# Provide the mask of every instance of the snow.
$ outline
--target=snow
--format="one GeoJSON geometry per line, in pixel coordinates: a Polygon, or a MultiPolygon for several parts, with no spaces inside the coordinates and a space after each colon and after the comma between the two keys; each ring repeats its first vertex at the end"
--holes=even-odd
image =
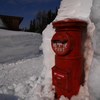
{"type": "MultiPolygon", "coordinates": [[[[0,29],[0,100],[21,100],[27,98],[31,90],[34,89],[34,88],[37,83],[38,78],[39,80],[39,76],[40,76],[44,66],[43,63],[43,56],[41,50],[39,49],[41,44],[42,38],[40,34],[34,33],[25,32],[17,31],[11,31],[0,29]]],[[[26,100],[30,100],[28,99],[26,99],[26,100]]]]}
{"type": "Polygon", "coordinates": [[[90,15],[91,20],[95,25],[95,29],[93,39],[92,37],[93,42],[93,46],[94,54],[92,63],[90,71],[89,80],[89,88],[90,96],[91,94],[90,100],[100,100],[100,43],[99,45],[100,39],[100,0],[94,0],[93,3],[93,5],[91,11],[91,17],[90,15]]]}
{"type": "Polygon", "coordinates": [[[52,77],[51,73],[51,69],[54,64],[54,52],[52,51],[51,44],[51,38],[53,34],[54,33],[55,33],[54,29],[52,28],[52,24],[48,25],[47,27],[43,32],[43,42],[41,46],[41,47],[43,50],[44,59],[43,61],[44,67],[42,72],[38,81],[38,83],[35,88],[31,93],[30,91],[30,97],[29,95],[28,100],[54,100],[55,93],[54,88],[52,85],[52,80],[51,75],[52,77]],[[51,35],[46,34],[48,33],[51,35]]]}
{"type": "Polygon", "coordinates": [[[34,88],[39,76],[40,76],[41,73],[43,68],[43,64],[42,62],[43,56],[39,56],[41,57],[29,59],[24,61],[20,61],[15,64],[16,63],[8,64],[8,65],[6,64],[0,65],[0,69],[2,67],[4,68],[0,70],[0,92],[1,94],[5,94],[14,95],[20,98],[25,99],[30,91],[34,88]]]}
{"type": "Polygon", "coordinates": [[[36,33],[23,32],[17,31],[19,32],[13,31],[9,31],[0,29],[0,63],[6,63],[4,62],[8,63],[15,62],[18,60],[30,58],[37,56],[38,56],[38,55],[41,51],[40,52],[39,47],[41,44],[42,40],[42,36],[40,34],[36,33]]]}
{"type": "Polygon", "coordinates": [[[82,19],[87,21],[88,20],[91,9],[90,9],[92,5],[92,0],[62,0],[61,3],[59,11],[58,9],[58,14],[56,18],[56,20],[62,20],[68,18],[75,18],[82,19]]]}

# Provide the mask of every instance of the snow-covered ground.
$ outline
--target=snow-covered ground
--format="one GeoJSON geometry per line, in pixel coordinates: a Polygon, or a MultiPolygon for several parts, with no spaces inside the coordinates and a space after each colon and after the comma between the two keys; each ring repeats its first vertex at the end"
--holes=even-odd
{"type": "Polygon", "coordinates": [[[42,36],[40,34],[36,33],[23,32],[9,31],[0,29],[0,63],[6,63],[4,62],[8,63],[15,62],[18,60],[29,58],[32,58],[38,56],[41,51],[40,52],[39,47],[41,44],[42,40],[42,36]]]}
{"type": "Polygon", "coordinates": [[[0,100],[18,100],[19,97],[20,99],[21,100],[25,100],[26,97],[28,97],[29,92],[34,88],[39,77],[42,71],[43,67],[43,57],[42,53],[40,49],[40,46],[42,41],[42,37],[40,34],[34,33],[15,31],[11,31],[0,29],[0,100]]]}

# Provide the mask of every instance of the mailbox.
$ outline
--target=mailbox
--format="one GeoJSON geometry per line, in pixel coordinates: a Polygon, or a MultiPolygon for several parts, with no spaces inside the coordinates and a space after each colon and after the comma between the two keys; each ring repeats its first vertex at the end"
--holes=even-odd
{"type": "Polygon", "coordinates": [[[87,23],[84,21],[76,19],[65,19],[67,20],[56,21],[58,22],[53,22],[53,26],[56,30],[56,32],[52,38],[51,43],[52,48],[55,53],[55,65],[52,69],[52,82],[54,86],[55,84],[56,95],[57,93],[57,98],[58,98],[62,95],[69,98],[70,99],[73,95],[77,95],[78,94],[82,79],[83,79],[83,75],[84,69],[83,71],[84,60],[83,56],[84,46],[83,46],[85,39],[85,37],[87,29],[87,23]]]}

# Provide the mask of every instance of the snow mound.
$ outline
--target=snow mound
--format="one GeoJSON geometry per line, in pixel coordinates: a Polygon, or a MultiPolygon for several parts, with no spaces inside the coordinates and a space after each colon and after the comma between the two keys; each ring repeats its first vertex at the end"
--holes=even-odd
{"type": "MultiPolygon", "coordinates": [[[[85,65],[85,67],[86,75],[88,75],[89,71],[90,70],[86,71],[88,67],[90,67],[93,55],[93,51],[92,47],[91,38],[93,36],[93,32],[94,26],[89,19],[89,17],[91,9],[92,4],[92,0],[76,0],[78,1],[72,0],[62,0],[61,3],[60,7],[58,11],[58,14],[55,20],[53,21],[64,20],[67,18],[75,18],[87,21],[88,23],[88,28],[87,39],[84,45],[85,51],[84,55],[86,60],[85,65]]],[[[54,57],[55,55],[53,51],[52,50],[51,45],[51,41],[52,37],[55,33],[55,29],[54,31],[53,27],[52,24],[48,25],[46,29],[43,32],[43,43],[42,43],[44,58],[44,66],[45,64],[42,75],[44,79],[43,79],[45,82],[44,87],[49,86],[49,87],[53,84],[51,83],[52,79],[51,68],[54,66],[55,62],[55,57],[54,57]],[[47,82],[48,84],[45,83],[47,82]]],[[[85,86],[80,88],[79,94],[77,96],[73,96],[72,99],[73,100],[89,100],[89,95],[87,86],[87,82],[88,76],[86,76],[85,80],[86,80],[85,86]]],[[[64,100],[69,100],[63,96],[59,99],[64,100]]],[[[51,100],[54,100],[54,96],[53,94],[52,98],[53,97],[51,100]]],[[[42,83],[41,82],[39,86],[42,87],[42,83]]],[[[51,91],[52,90],[48,88],[47,91],[51,91]]],[[[43,95],[42,93],[40,97],[44,96],[43,95]]],[[[41,99],[43,98],[38,98],[41,99]]]]}
{"type": "Polygon", "coordinates": [[[51,39],[53,35],[55,32],[56,31],[52,28],[52,24],[48,25],[47,27],[43,32],[43,38],[44,36],[43,41],[43,42],[41,46],[43,50],[44,58],[44,62],[43,60],[44,67],[42,72],[39,78],[39,80],[38,80],[36,85],[35,88],[32,89],[32,91],[30,91],[29,96],[25,99],[28,100],[54,100],[55,94],[54,87],[52,85],[52,80],[51,76],[52,78],[51,68],[53,67],[54,63],[54,52],[52,51],[51,44],[51,39]],[[48,32],[49,34],[49,35],[47,34],[48,32]]]}
{"type": "Polygon", "coordinates": [[[94,54],[92,64],[90,71],[89,80],[89,88],[90,96],[91,96],[90,100],[100,100],[100,0],[94,0],[93,3],[93,5],[91,11],[91,17],[90,15],[91,20],[95,25],[95,29],[93,39],[92,37],[93,44],[94,54]]]}
{"type": "Polygon", "coordinates": [[[86,20],[88,20],[90,13],[91,9],[90,9],[92,5],[92,0],[62,0],[61,3],[59,11],[58,9],[58,14],[56,18],[56,20],[62,20],[68,18],[76,18],[86,20]]]}
{"type": "Polygon", "coordinates": [[[32,90],[34,90],[34,89],[40,76],[44,66],[43,63],[43,55],[40,54],[42,54],[40,51],[40,47],[42,39],[42,37],[40,34],[27,32],[16,31],[12,31],[4,30],[0,29],[0,100],[30,100],[25,98],[29,97],[29,95],[32,90]]]}

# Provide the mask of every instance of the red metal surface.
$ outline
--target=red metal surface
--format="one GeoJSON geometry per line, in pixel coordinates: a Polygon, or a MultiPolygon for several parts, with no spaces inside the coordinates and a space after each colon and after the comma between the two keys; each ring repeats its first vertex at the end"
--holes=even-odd
{"type": "Polygon", "coordinates": [[[53,25],[56,30],[56,32],[51,41],[51,44],[54,51],[56,55],[55,56],[55,65],[52,69],[52,77],[53,85],[55,85],[55,87],[58,99],[61,95],[63,95],[69,98],[70,99],[73,95],[77,95],[79,91],[80,86],[82,78],[84,58],[83,59],[83,54],[84,46],[83,48],[84,38],[84,34],[86,34],[87,27],[87,23],[84,21],[73,19],[65,19],[67,20],[57,21],[59,22],[54,22],[53,25]]]}

